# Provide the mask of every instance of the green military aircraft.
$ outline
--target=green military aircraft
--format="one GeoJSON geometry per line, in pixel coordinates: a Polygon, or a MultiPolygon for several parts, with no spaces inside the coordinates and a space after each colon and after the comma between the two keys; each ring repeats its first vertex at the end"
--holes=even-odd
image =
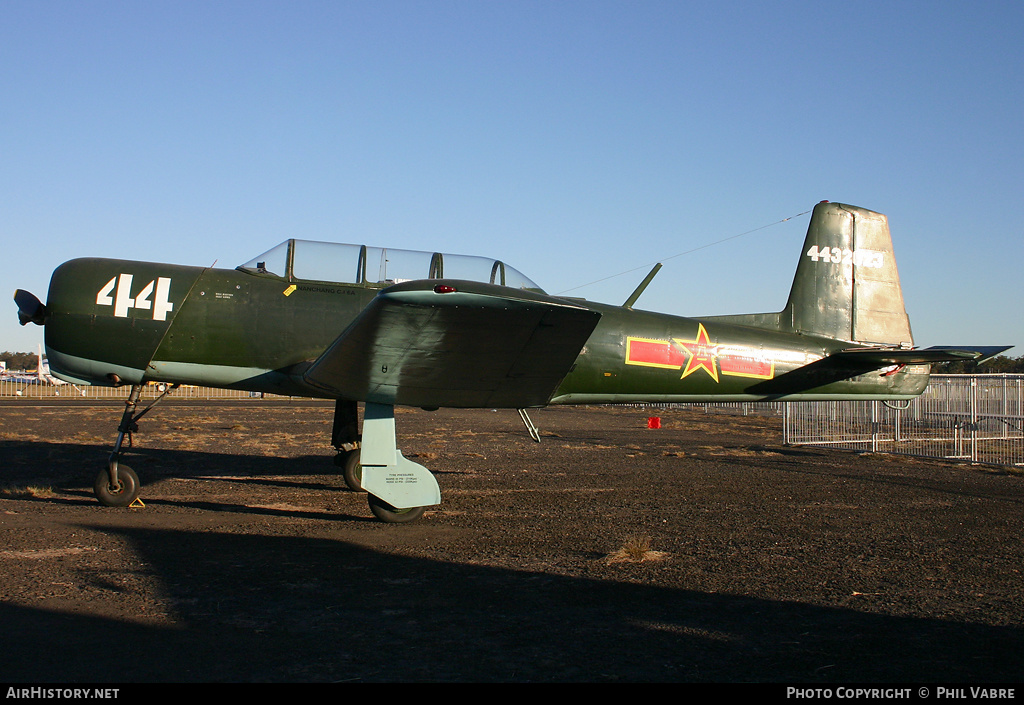
{"type": "Polygon", "coordinates": [[[125,507],[136,499],[140,486],[136,473],[120,462],[122,441],[151,406],[136,413],[142,386],[152,381],[336,399],[332,442],[349,486],[366,490],[373,515],[387,522],[409,522],[440,501],[440,487],[428,469],[403,457],[396,444],[394,406],[518,409],[531,428],[525,409],[553,404],[782,400],[911,399],[926,389],[932,361],[990,358],[1007,347],[915,348],[903,300],[886,216],[854,206],[823,202],[814,209],[788,301],[782,312],[687,318],[632,309],[657,267],[621,307],[548,295],[522,274],[499,260],[291,239],[234,270],[108,259],[73,259],[52,274],[46,305],[25,290],[14,293],[21,322],[43,325],[51,372],[75,385],[132,385],[112,453],[94,488],[101,504],[125,507]],[[365,403],[360,435],[357,403],[365,403]]]}

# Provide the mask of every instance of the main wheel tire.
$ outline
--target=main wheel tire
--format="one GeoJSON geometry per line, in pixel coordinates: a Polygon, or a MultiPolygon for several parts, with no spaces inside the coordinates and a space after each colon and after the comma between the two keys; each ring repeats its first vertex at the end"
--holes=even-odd
{"type": "Polygon", "coordinates": [[[414,521],[422,516],[426,508],[423,506],[404,509],[398,509],[381,499],[372,494],[368,494],[368,503],[372,513],[381,521],[387,523],[406,523],[414,521]]]}
{"type": "Polygon", "coordinates": [[[94,486],[94,493],[100,503],[109,507],[126,507],[133,503],[138,496],[140,488],[140,484],[136,473],[128,466],[119,464],[117,470],[118,483],[114,487],[110,482],[110,474],[108,469],[102,470],[97,477],[94,486]]]}
{"type": "Polygon", "coordinates": [[[364,491],[361,484],[362,472],[362,468],[360,462],[360,452],[358,449],[348,453],[343,466],[343,476],[346,484],[352,491],[359,492],[364,491]]]}

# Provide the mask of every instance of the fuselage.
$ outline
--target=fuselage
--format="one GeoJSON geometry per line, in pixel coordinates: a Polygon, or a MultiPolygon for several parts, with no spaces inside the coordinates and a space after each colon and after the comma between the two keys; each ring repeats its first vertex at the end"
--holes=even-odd
{"type": "Polygon", "coordinates": [[[63,264],[52,275],[47,305],[46,344],[52,371],[69,380],[94,384],[136,384],[155,381],[242,389],[283,394],[322,395],[301,381],[303,367],[318,356],[374,297],[380,287],[305,282],[292,284],[282,277],[240,271],[120,260],[78,259],[63,264]],[[160,279],[167,281],[167,301],[152,301],[160,279]],[[140,306],[140,296],[154,284],[140,306]]]}
{"type": "Polygon", "coordinates": [[[858,345],[820,336],[797,334],[720,322],[713,319],[696,319],[590,303],[586,304],[603,315],[573,368],[553,396],[552,403],[597,403],[810,400],[913,398],[927,387],[930,369],[929,365],[910,365],[882,370],[832,365],[825,362],[829,355],[858,345]]]}
{"type": "MultiPolygon", "coordinates": [[[[104,385],[137,384],[153,381],[232,388],[261,392],[319,397],[333,396],[303,381],[303,373],[388,284],[380,282],[353,284],[298,280],[269,273],[183,266],[123,260],[79,259],[65,263],[53,273],[47,303],[46,346],[52,372],[69,382],[104,385]]],[[[909,398],[918,395],[928,383],[928,365],[913,365],[885,370],[848,368],[822,364],[829,354],[857,345],[828,338],[634,310],[588,302],[572,301],[602,314],[598,325],[549,401],[556,404],[788,399],[909,398]]]]}

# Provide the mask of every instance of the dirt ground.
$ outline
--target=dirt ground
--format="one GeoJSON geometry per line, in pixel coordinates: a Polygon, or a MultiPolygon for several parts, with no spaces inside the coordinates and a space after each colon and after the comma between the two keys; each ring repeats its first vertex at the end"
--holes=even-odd
{"type": "Polygon", "coordinates": [[[386,525],[373,520],[363,495],[347,490],[331,459],[331,404],[250,402],[163,404],[145,418],[125,461],[141,476],[144,508],[103,509],[90,489],[108,454],[121,407],[9,402],[0,407],[0,630],[2,682],[563,682],[992,683],[1024,680],[1024,610],[1021,599],[1024,521],[1024,477],[983,467],[869,454],[782,447],[780,421],[665,410],[661,430],[646,429],[646,410],[558,407],[532,412],[543,441],[531,441],[515,411],[401,411],[397,417],[399,447],[437,474],[444,501],[413,525],[386,525]]]}

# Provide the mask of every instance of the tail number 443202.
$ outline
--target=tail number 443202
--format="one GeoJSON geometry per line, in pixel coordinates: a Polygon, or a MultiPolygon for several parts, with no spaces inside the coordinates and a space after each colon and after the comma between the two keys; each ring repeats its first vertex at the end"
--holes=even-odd
{"type": "Polygon", "coordinates": [[[882,268],[884,263],[884,253],[879,251],[863,249],[852,250],[835,247],[821,247],[814,245],[807,251],[806,255],[816,262],[823,262],[835,264],[850,264],[873,268],[882,268]]]}
{"type": "Polygon", "coordinates": [[[169,301],[171,278],[161,277],[150,281],[134,297],[131,295],[133,275],[121,273],[108,281],[97,293],[95,304],[114,307],[114,317],[127,317],[130,309],[152,310],[152,320],[165,321],[167,313],[173,310],[173,304],[169,301]]]}

